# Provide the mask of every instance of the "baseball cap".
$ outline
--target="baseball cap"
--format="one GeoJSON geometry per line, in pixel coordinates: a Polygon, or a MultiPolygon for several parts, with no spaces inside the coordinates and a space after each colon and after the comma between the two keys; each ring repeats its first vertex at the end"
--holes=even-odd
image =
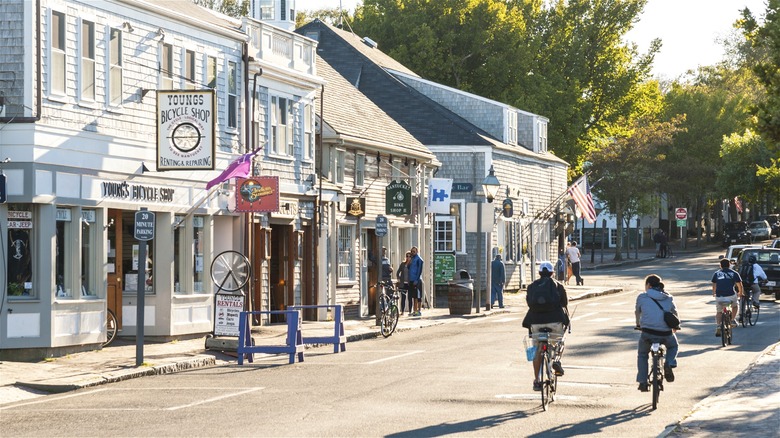
{"type": "Polygon", "coordinates": [[[548,261],[543,261],[542,263],[541,261],[539,268],[539,272],[547,271],[548,272],[553,272],[554,269],[552,264],[548,261]]]}

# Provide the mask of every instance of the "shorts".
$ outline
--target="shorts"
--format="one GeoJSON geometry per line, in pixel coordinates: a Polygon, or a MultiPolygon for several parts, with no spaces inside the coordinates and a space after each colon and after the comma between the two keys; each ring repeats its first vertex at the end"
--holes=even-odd
{"type": "Polygon", "coordinates": [[[736,306],[738,302],[738,297],[736,293],[729,296],[720,296],[716,297],[716,312],[720,313],[724,306],[731,304],[731,306],[736,306]]]}
{"type": "Polygon", "coordinates": [[[538,324],[531,324],[531,336],[534,340],[534,344],[538,346],[540,343],[537,338],[538,338],[539,330],[543,328],[549,328],[553,331],[548,334],[550,335],[548,341],[549,343],[554,344],[562,338],[564,333],[564,324],[559,322],[554,323],[538,324]]]}

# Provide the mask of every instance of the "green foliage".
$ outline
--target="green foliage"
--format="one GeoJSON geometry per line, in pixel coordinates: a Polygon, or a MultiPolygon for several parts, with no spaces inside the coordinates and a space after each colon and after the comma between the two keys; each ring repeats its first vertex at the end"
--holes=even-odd
{"type": "MultiPolygon", "coordinates": [[[[747,129],[743,134],[733,134],[724,139],[721,149],[722,165],[717,174],[717,186],[721,192],[730,197],[738,196],[758,205],[762,202],[764,190],[773,187],[765,185],[773,181],[777,182],[778,168],[778,160],[773,156],[762,137],[747,129]]],[[[776,194],[778,185],[775,184],[773,190],[776,194]]]]}
{"type": "Polygon", "coordinates": [[[242,18],[248,16],[249,12],[250,0],[192,0],[194,3],[204,7],[235,18],[242,18]]]}
{"type": "Polygon", "coordinates": [[[352,19],[346,11],[342,13],[338,8],[325,8],[311,11],[298,11],[296,17],[296,28],[300,27],[316,19],[319,19],[324,22],[337,27],[345,22],[350,23],[352,19]]]}

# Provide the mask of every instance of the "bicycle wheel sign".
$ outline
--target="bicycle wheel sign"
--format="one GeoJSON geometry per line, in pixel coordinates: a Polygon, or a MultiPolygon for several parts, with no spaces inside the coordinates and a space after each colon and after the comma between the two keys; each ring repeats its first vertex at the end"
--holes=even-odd
{"type": "Polygon", "coordinates": [[[245,296],[241,290],[248,282],[251,276],[251,266],[247,257],[236,251],[229,250],[223,252],[216,256],[211,266],[211,277],[218,289],[215,295],[214,335],[239,337],[239,317],[245,306],[245,296]]]}
{"type": "Polygon", "coordinates": [[[230,336],[239,337],[239,319],[240,313],[244,308],[244,295],[222,294],[216,294],[216,316],[214,326],[214,336],[230,336]]]}

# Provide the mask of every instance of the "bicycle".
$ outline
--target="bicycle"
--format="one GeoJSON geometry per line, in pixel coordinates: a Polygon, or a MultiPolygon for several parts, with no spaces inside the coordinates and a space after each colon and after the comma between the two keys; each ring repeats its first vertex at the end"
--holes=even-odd
{"type": "Polygon", "coordinates": [[[726,302],[727,303],[722,303],[723,307],[721,318],[720,327],[720,334],[722,346],[731,345],[732,341],[732,314],[731,307],[730,303],[726,302]]]}
{"type": "Polygon", "coordinates": [[[379,300],[381,316],[380,317],[380,333],[386,338],[392,335],[396,328],[399,319],[398,300],[398,295],[391,281],[385,281],[377,284],[377,289],[381,292],[379,300]]]}
{"type": "Polygon", "coordinates": [[[743,327],[748,327],[746,325],[755,326],[758,320],[760,311],[760,307],[755,307],[751,299],[746,292],[740,299],[740,321],[743,327]]]}
{"type": "MultiPolygon", "coordinates": [[[[665,377],[664,373],[665,363],[665,350],[664,346],[658,339],[645,339],[651,345],[650,349],[650,353],[652,360],[652,364],[647,377],[647,382],[648,388],[651,388],[652,394],[652,409],[656,410],[660,397],[660,392],[664,390],[663,383],[665,377]]],[[[638,327],[635,327],[635,330],[642,330],[638,327]]]]}
{"type": "Polygon", "coordinates": [[[113,342],[116,337],[118,329],[118,324],[116,316],[114,312],[109,309],[105,309],[107,310],[105,323],[106,339],[101,346],[105,347],[109,345],[113,342]]]}
{"type": "Polygon", "coordinates": [[[542,407],[545,412],[550,402],[555,401],[555,396],[557,389],[557,381],[558,373],[554,371],[553,364],[559,363],[564,349],[564,335],[559,335],[551,333],[552,329],[545,327],[531,336],[540,344],[536,347],[540,349],[542,362],[536,380],[542,383],[541,393],[542,407]]]}

